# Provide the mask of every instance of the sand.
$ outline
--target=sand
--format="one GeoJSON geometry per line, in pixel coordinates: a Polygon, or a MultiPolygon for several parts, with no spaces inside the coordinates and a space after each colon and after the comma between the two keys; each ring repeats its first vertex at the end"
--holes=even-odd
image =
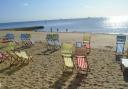
{"type": "MultiPolygon", "coordinates": [[[[26,31],[28,32],[13,31],[14,34],[16,34],[16,40],[19,40],[19,35],[22,33],[31,33],[32,35],[32,39],[36,42],[35,45],[30,48],[26,49],[28,52],[32,54],[33,58],[34,61],[27,65],[22,65],[14,67],[9,67],[9,60],[7,60],[3,63],[0,64],[0,82],[1,84],[0,89],[126,89],[128,88],[128,84],[126,79],[124,79],[123,74],[120,67],[120,64],[115,61],[114,49],[115,49],[116,36],[115,35],[97,34],[92,34],[91,40],[91,44],[92,48],[91,53],[87,56],[90,68],[90,71],[87,76],[85,75],[73,73],[63,72],[63,60],[60,53],[60,50],[54,52],[49,54],[50,55],[44,55],[44,53],[42,53],[46,50],[45,43],[45,37],[47,33],[40,32],[36,32],[26,31]]],[[[76,41],[82,40],[82,33],[59,33],[61,42],[70,42],[74,44],[75,40],[76,41]]],[[[2,36],[8,32],[1,31],[0,35],[2,36]]]]}

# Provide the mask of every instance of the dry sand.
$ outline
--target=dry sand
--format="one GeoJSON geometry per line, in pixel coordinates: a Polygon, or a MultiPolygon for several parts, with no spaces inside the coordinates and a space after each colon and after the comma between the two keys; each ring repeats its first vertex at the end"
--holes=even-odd
{"type": "MultiPolygon", "coordinates": [[[[9,67],[9,60],[7,60],[3,63],[0,64],[0,81],[1,85],[0,89],[128,89],[128,84],[126,79],[124,79],[123,74],[121,71],[120,66],[115,60],[114,49],[115,48],[116,36],[114,35],[97,34],[93,34],[91,40],[92,49],[90,54],[89,54],[87,58],[88,58],[90,69],[90,73],[89,71],[88,76],[83,75],[74,73],[62,72],[63,66],[63,60],[60,53],[60,50],[57,51],[49,54],[50,55],[45,55],[42,53],[42,49],[44,52],[45,48],[45,37],[47,33],[39,32],[32,32],[28,31],[27,33],[31,33],[32,35],[32,40],[37,41],[34,46],[26,50],[33,55],[33,60],[35,60],[28,65],[24,65],[13,67],[9,67]],[[42,43],[39,42],[42,41],[42,43]]],[[[76,41],[82,40],[82,33],[60,33],[60,38],[61,42],[70,42],[74,43],[76,41]]],[[[23,32],[17,31],[19,32],[12,32],[15,33],[17,38],[16,37],[17,41],[20,34],[21,33],[25,33],[27,32],[23,32]]],[[[0,33],[1,37],[2,36],[8,32],[3,32],[0,33]]]]}

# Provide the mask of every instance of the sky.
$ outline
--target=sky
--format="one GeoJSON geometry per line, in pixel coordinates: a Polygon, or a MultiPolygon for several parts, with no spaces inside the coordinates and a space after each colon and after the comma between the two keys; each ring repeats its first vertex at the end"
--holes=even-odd
{"type": "Polygon", "coordinates": [[[0,0],[0,22],[10,22],[27,21],[45,20],[57,19],[61,19],[76,18],[96,17],[101,17],[118,16],[128,16],[128,0],[0,0]]]}

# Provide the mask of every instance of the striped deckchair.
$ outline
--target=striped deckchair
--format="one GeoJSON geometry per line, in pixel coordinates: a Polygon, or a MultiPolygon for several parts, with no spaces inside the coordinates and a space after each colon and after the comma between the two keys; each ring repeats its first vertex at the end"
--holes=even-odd
{"type": "Polygon", "coordinates": [[[74,65],[73,60],[72,55],[73,57],[73,45],[69,43],[63,43],[61,47],[61,54],[63,58],[64,62],[64,68],[67,69],[65,68],[72,69],[73,71],[74,65]]]}
{"type": "Polygon", "coordinates": [[[87,49],[84,47],[77,47],[76,45],[75,52],[75,65],[77,72],[82,72],[87,74],[87,73],[89,69],[89,67],[87,59],[87,49]]]}

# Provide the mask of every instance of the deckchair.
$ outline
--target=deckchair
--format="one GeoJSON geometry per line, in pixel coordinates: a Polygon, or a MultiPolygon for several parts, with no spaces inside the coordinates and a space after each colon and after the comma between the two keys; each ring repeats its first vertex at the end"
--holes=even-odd
{"type": "Polygon", "coordinates": [[[47,48],[48,50],[52,50],[54,47],[54,42],[52,38],[52,34],[47,34],[46,37],[47,44],[47,48]]]}
{"type": "Polygon", "coordinates": [[[117,35],[116,41],[117,39],[116,44],[116,60],[119,60],[120,58],[117,59],[117,57],[122,57],[124,53],[124,47],[126,39],[126,36],[124,35],[117,35]]]}
{"type": "Polygon", "coordinates": [[[12,33],[7,33],[5,37],[9,42],[12,41],[14,41],[14,34],[12,33]]]}
{"type": "Polygon", "coordinates": [[[26,47],[29,47],[33,45],[32,41],[30,39],[31,35],[29,34],[21,34],[20,38],[21,38],[22,45],[26,47]]]}
{"type": "Polygon", "coordinates": [[[89,34],[84,34],[83,37],[83,44],[87,49],[87,53],[89,53],[91,49],[90,41],[91,39],[91,35],[89,34]]]}
{"type": "Polygon", "coordinates": [[[73,70],[74,68],[73,57],[72,59],[73,53],[73,45],[68,43],[63,43],[61,47],[61,54],[64,61],[64,71],[66,68],[71,69],[73,70]]]}
{"type": "Polygon", "coordinates": [[[28,62],[32,61],[32,56],[28,55],[29,54],[25,51],[18,51],[20,52],[16,51],[15,50],[15,54],[19,57],[18,58],[22,60],[23,63],[27,63],[25,62],[30,63],[28,62]]]}
{"type": "Polygon", "coordinates": [[[86,73],[87,74],[89,70],[89,67],[87,59],[87,52],[85,47],[76,47],[75,50],[75,65],[77,72],[82,73],[86,73]]]}
{"type": "Polygon", "coordinates": [[[53,35],[52,39],[54,42],[54,47],[55,49],[59,49],[61,44],[60,45],[59,36],[58,34],[53,34],[52,37],[53,35]]]}

